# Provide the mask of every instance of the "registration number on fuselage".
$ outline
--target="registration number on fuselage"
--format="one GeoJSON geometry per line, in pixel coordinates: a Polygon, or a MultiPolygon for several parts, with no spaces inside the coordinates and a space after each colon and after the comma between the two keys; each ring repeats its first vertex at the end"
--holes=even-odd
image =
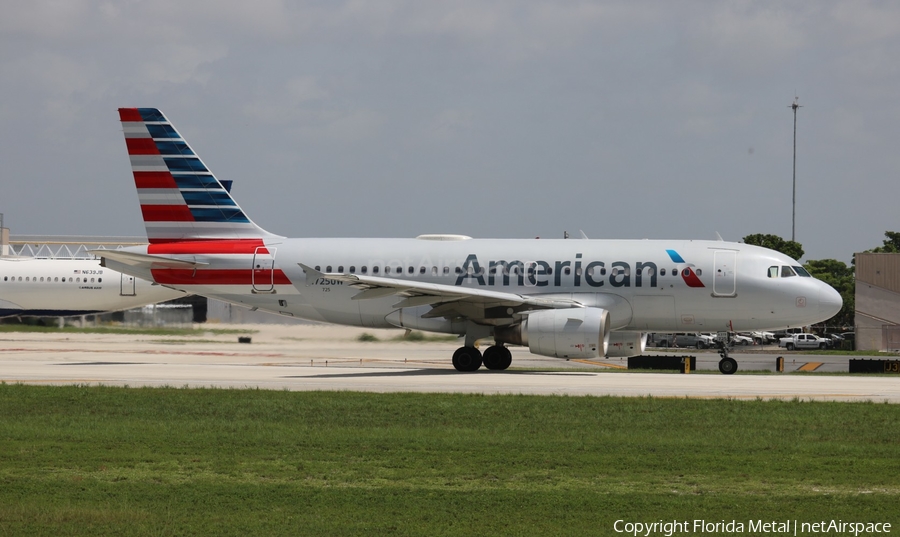
{"type": "Polygon", "coordinates": [[[343,281],[331,279],[321,278],[317,278],[313,284],[314,285],[330,286],[337,285],[343,285],[343,281]]]}

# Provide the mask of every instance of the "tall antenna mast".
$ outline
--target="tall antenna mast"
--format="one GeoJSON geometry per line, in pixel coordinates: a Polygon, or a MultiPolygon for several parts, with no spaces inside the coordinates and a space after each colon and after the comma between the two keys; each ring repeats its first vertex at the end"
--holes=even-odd
{"type": "Polygon", "coordinates": [[[792,231],[791,240],[795,242],[796,240],[796,147],[797,125],[797,110],[802,106],[798,104],[799,97],[795,95],[795,99],[790,107],[793,111],[793,186],[792,209],[792,231]]]}

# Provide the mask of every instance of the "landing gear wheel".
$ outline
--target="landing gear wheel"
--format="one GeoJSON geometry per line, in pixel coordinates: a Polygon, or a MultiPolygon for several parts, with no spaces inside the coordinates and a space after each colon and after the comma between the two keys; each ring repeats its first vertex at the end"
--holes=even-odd
{"type": "Polygon", "coordinates": [[[727,375],[733,374],[738,368],[737,364],[735,360],[731,358],[724,358],[720,360],[718,365],[720,372],[727,375]]]}
{"type": "Polygon", "coordinates": [[[478,370],[482,364],[482,356],[479,350],[474,347],[461,347],[453,353],[452,362],[456,370],[463,372],[473,372],[478,370]]]}
{"type": "Polygon", "coordinates": [[[510,366],[512,358],[510,350],[501,345],[495,345],[486,349],[483,356],[483,363],[486,368],[490,370],[505,370],[510,366]]]}

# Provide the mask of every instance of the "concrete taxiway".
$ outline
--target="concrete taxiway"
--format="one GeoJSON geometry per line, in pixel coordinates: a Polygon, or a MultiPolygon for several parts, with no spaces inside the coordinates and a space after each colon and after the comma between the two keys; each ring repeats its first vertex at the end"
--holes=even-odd
{"type": "MultiPolygon", "coordinates": [[[[11,332],[0,334],[0,380],[7,383],[250,388],[297,390],[351,390],[377,392],[443,392],[501,394],[549,394],[764,399],[772,398],[814,400],[900,402],[900,377],[876,376],[753,374],[739,375],[625,372],[626,360],[569,361],[533,356],[524,349],[513,349],[513,369],[500,372],[482,370],[476,373],[456,373],[448,359],[458,345],[455,341],[427,342],[396,341],[403,331],[371,331],[380,341],[358,342],[361,329],[315,325],[256,325],[243,327],[247,333],[199,333],[194,336],[166,336],[110,334],[74,334],[11,332]],[[237,343],[240,335],[251,337],[251,344],[237,343]]],[[[785,353],[786,370],[847,371],[848,357],[822,357],[785,353]]],[[[739,370],[774,371],[776,353],[755,352],[731,354],[739,362],[739,370]]],[[[697,355],[698,370],[715,370],[719,356],[713,352],[667,352],[697,355]]]]}

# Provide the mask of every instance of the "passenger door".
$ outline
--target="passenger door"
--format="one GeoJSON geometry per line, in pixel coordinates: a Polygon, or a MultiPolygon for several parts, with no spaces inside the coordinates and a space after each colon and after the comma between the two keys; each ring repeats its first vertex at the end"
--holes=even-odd
{"type": "Polygon", "coordinates": [[[736,297],[736,256],[737,252],[733,250],[714,250],[714,270],[713,295],[719,297],[736,297]]]}
{"type": "Polygon", "coordinates": [[[251,269],[252,293],[274,293],[274,269],[276,249],[272,248],[270,249],[264,246],[256,247],[254,254],[251,269]]]}
{"type": "Polygon", "coordinates": [[[136,296],[136,282],[134,277],[123,273],[120,280],[120,296],[136,296]]]}

